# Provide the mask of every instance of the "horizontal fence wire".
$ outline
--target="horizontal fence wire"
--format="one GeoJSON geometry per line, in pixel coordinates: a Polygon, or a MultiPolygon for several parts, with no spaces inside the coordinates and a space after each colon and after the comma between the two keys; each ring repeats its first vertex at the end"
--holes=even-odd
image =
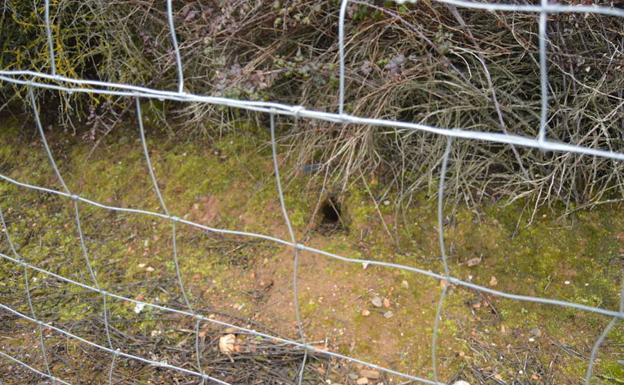
{"type": "MultiPolygon", "coordinates": [[[[341,0],[339,12],[339,89],[337,113],[311,110],[304,107],[278,103],[250,101],[188,93],[184,89],[184,71],[174,24],[172,0],[166,0],[167,21],[172,44],[175,54],[178,79],[178,92],[150,88],[121,83],[69,78],[57,74],[50,16],[50,2],[45,0],[45,23],[50,61],[50,73],[26,70],[0,70],[0,81],[10,84],[26,86],[30,96],[35,120],[51,165],[64,191],[29,184],[0,173],[0,180],[19,187],[68,199],[74,203],[76,226],[80,245],[93,285],[86,284],[41,268],[24,260],[17,252],[11,240],[9,230],[1,213],[3,229],[13,255],[0,254],[0,258],[23,268],[27,279],[27,271],[31,270],[72,285],[101,294],[103,302],[103,317],[107,335],[108,346],[103,346],[38,319],[30,305],[31,315],[26,315],[0,302],[0,309],[14,316],[48,329],[112,355],[108,381],[112,385],[116,358],[123,357],[200,378],[202,384],[209,382],[227,385],[230,384],[202,371],[199,344],[199,326],[202,321],[301,349],[305,352],[296,381],[301,385],[308,352],[365,366],[412,381],[435,385],[446,385],[438,380],[436,350],[441,313],[449,284],[507,299],[561,307],[612,317],[610,321],[593,345],[584,382],[589,384],[595,359],[602,343],[615,324],[624,318],[624,281],[622,287],[619,310],[613,310],[550,298],[522,295],[492,289],[453,277],[448,266],[444,242],[444,227],[443,216],[445,179],[453,138],[498,143],[537,149],[544,151],[566,152],[599,157],[620,161],[624,160],[623,153],[553,141],[547,138],[548,92],[547,47],[547,15],[558,13],[577,13],[624,17],[624,10],[612,7],[599,6],[551,4],[546,0],[537,5],[482,3],[459,0],[435,0],[446,5],[489,11],[520,12],[539,13],[539,54],[541,95],[540,124],[537,138],[493,132],[468,131],[461,128],[436,127],[417,123],[357,116],[344,112],[345,94],[345,22],[348,0],[341,0]],[[275,134],[275,120],[277,116],[311,119],[340,124],[369,125],[397,130],[429,133],[447,137],[447,146],[443,156],[438,193],[438,233],[441,257],[444,268],[443,274],[402,264],[344,256],[308,246],[297,241],[289,218],[281,185],[275,134]],[[147,146],[143,126],[139,98],[210,104],[270,114],[270,126],[273,164],[279,202],[290,240],[257,233],[210,227],[170,214],[160,191],[147,146]],[[297,277],[299,254],[303,251],[345,262],[401,270],[445,282],[437,305],[432,338],[432,357],[433,380],[402,372],[332,351],[320,349],[306,342],[298,301],[297,277]],[[149,176],[163,212],[156,212],[135,208],[117,207],[94,201],[71,192],[63,180],[46,140],[32,91],[33,87],[70,93],[84,93],[135,97],[140,136],[149,176]],[[177,223],[213,233],[254,238],[271,242],[292,248],[294,273],[292,282],[295,312],[300,341],[276,336],[202,315],[194,311],[188,300],[179,268],[176,235],[177,223]],[[164,219],[172,224],[172,255],[176,270],[176,276],[187,310],[183,310],[129,298],[101,288],[91,265],[80,223],[79,202],[105,210],[164,219]],[[197,361],[197,371],[127,353],[120,348],[114,348],[110,340],[106,299],[115,299],[165,312],[191,317],[196,320],[195,335],[195,353],[197,361]]],[[[41,333],[41,347],[47,370],[43,372],[0,350],[0,356],[58,384],[70,384],[50,372],[43,338],[41,333]]],[[[30,290],[26,285],[26,292],[30,304],[30,290]]]]}
{"type": "Polygon", "coordinates": [[[246,101],[222,97],[206,96],[196,94],[159,90],[120,83],[112,83],[93,80],[74,79],[62,76],[55,76],[36,71],[20,70],[0,70],[0,80],[10,83],[72,93],[85,93],[146,98],[151,99],[201,103],[223,106],[258,112],[270,113],[298,118],[305,118],[334,123],[362,125],[433,134],[449,137],[520,146],[548,151],[573,153],[601,157],[620,161],[624,160],[624,153],[581,146],[550,140],[541,141],[535,138],[518,135],[478,131],[470,131],[459,128],[443,128],[417,123],[364,117],[343,113],[334,113],[312,110],[303,107],[271,102],[246,101]],[[58,82],[58,84],[45,83],[36,79],[58,82]]]}

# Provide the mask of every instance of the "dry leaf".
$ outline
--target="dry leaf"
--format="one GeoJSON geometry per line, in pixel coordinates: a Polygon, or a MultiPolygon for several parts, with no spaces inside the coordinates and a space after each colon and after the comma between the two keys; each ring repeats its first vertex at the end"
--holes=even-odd
{"type": "Polygon", "coordinates": [[[220,336],[219,343],[219,349],[221,353],[226,354],[230,354],[234,352],[235,352],[235,348],[236,336],[233,334],[228,334],[221,337],[220,336]]]}

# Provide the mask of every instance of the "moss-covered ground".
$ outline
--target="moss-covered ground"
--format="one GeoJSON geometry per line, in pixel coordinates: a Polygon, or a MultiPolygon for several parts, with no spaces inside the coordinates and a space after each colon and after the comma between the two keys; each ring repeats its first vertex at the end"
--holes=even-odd
{"type": "MultiPolygon", "coordinates": [[[[454,276],[503,291],[558,299],[617,310],[624,251],[624,212],[619,204],[565,214],[558,208],[539,209],[533,216],[530,202],[484,204],[478,208],[446,205],[445,230],[450,269],[454,276]]],[[[431,379],[431,337],[436,306],[444,282],[396,269],[351,264],[304,252],[299,266],[299,302],[307,340],[321,347],[431,379]],[[383,301],[379,308],[371,302],[377,297],[383,301]]],[[[443,310],[438,351],[440,380],[466,379],[471,383],[526,384],[582,384],[591,347],[610,319],[565,308],[502,299],[450,285],[443,310]]],[[[242,230],[288,238],[276,192],[267,129],[248,126],[217,138],[190,141],[147,127],[151,161],[168,210],[171,214],[212,227],[242,230]]],[[[315,209],[326,198],[321,192],[323,177],[293,170],[281,156],[286,203],[297,237],[306,244],[346,256],[399,263],[442,273],[438,243],[435,196],[418,195],[409,207],[396,208],[397,194],[380,195],[383,188],[374,176],[355,182],[339,197],[342,225],[328,230],[315,209]]],[[[268,241],[212,233],[178,223],[175,234],[181,275],[194,310],[218,319],[260,329],[291,338],[297,338],[292,286],[293,251],[268,241]]],[[[110,211],[80,203],[80,217],[88,252],[101,288],[139,300],[184,309],[172,252],[172,227],[168,221],[149,216],[110,211]]],[[[110,134],[98,145],[54,128],[47,137],[69,189],[86,198],[112,206],[162,212],[150,181],[137,130],[129,126],[110,134]]],[[[29,263],[93,286],[77,236],[71,200],[2,182],[0,203],[19,254],[29,263]]],[[[131,302],[108,300],[114,344],[129,352],[194,368],[194,320],[146,307],[139,312],[131,302]]],[[[106,346],[100,295],[31,271],[28,277],[37,316],[106,346]]],[[[0,172],[19,181],[61,190],[33,127],[7,118],[0,123],[0,172]]],[[[54,373],[75,383],[105,383],[110,357],[44,329],[54,373]]],[[[42,369],[34,325],[0,312],[0,347],[42,369]]],[[[597,361],[594,380],[607,385],[624,382],[624,326],[618,324],[605,340],[597,361]]],[[[193,379],[120,358],[114,377],[121,383],[177,383],[193,383],[193,379]]],[[[0,292],[2,302],[26,313],[23,270],[13,262],[0,260],[0,292]]],[[[357,367],[347,366],[327,373],[329,382],[354,384],[357,367]]],[[[9,375],[6,384],[39,383],[34,375],[24,383],[9,375]]],[[[211,363],[205,370],[234,382],[211,363]]],[[[217,339],[206,337],[201,344],[215,351],[217,339]]],[[[0,374],[17,368],[0,359],[0,374]]],[[[378,382],[401,383],[401,378],[383,377],[378,382]]],[[[12,255],[4,239],[2,253],[12,255]]],[[[213,330],[206,322],[200,329],[213,330]]]]}

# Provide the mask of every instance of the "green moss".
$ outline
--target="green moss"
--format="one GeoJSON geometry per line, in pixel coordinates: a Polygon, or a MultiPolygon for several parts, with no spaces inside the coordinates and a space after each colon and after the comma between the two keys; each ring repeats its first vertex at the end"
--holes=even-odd
{"type": "MultiPolygon", "coordinates": [[[[519,221],[525,201],[511,204],[484,206],[480,213],[465,207],[446,208],[444,230],[451,271],[455,276],[487,286],[495,276],[498,290],[554,298],[613,309],[617,307],[619,271],[613,267],[621,252],[624,214],[618,207],[597,209],[560,218],[558,211],[540,211],[529,227],[526,212],[519,221]],[[472,258],[482,258],[478,266],[470,267],[465,263],[472,258]]],[[[276,191],[266,132],[247,127],[213,142],[185,143],[150,134],[149,147],[157,179],[170,212],[210,226],[253,231],[287,237],[276,191]],[[218,215],[208,215],[213,208],[218,215]]],[[[380,196],[383,187],[371,180],[367,189],[354,183],[342,198],[347,230],[328,235],[305,233],[319,195],[305,175],[283,179],[287,209],[298,236],[309,236],[325,250],[354,258],[389,261],[442,272],[437,235],[436,202],[420,194],[395,227],[394,204],[376,206],[371,196],[380,196]],[[382,217],[392,235],[387,234],[382,217]]],[[[171,223],[152,217],[121,214],[80,204],[81,218],[89,255],[103,287],[166,304],[179,296],[172,254],[171,223]]],[[[176,238],[182,275],[191,301],[211,303],[217,297],[220,305],[243,304],[240,314],[255,314],[254,302],[250,299],[248,274],[268,260],[278,278],[291,273],[281,256],[285,249],[267,242],[243,242],[237,237],[216,235],[178,225],[176,238]]],[[[369,287],[398,292],[408,301],[422,306],[393,309],[401,327],[397,351],[409,352],[399,360],[408,368],[428,365],[431,327],[440,290],[438,281],[403,271],[378,269],[349,289],[335,306],[348,313],[339,320],[313,298],[301,297],[302,315],[329,330],[339,324],[373,340],[382,338],[379,313],[366,318],[348,298],[369,298],[369,287]],[[410,288],[401,288],[404,280],[410,288]]],[[[490,298],[497,314],[469,307],[465,303],[477,297],[474,292],[454,287],[446,299],[441,330],[442,345],[468,353],[466,335],[474,329],[479,336],[500,346],[519,344],[530,330],[537,327],[554,340],[569,341],[583,331],[597,335],[604,326],[604,318],[561,308],[490,298]],[[501,324],[521,337],[483,332],[485,328],[496,330],[501,324]]],[[[64,136],[50,136],[54,152],[65,154],[61,169],[71,188],[94,200],[108,204],[160,211],[137,137],[111,134],[104,144],[92,151],[92,145],[72,139],[65,152],[64,136]]],[[[71,203],[61,198],[29,192],[8,183],[1,183],[2,206],[10,224],[9,230],[21,254],[29,261],[90,283],[78,241],[71,203]]],[[[41,149],[23,142],[15,128],[0,133],[0,166],[16,178],[52,186],[56,183],[41,149]]],[[[137,333],[148,334],[162,323],[162,314],[147,307],[138,315],[130,305],[115,300],[109,304],[112,318],[137,333]]],[[[80,300],[81,291],[66,285],[72,297],[57,304],[60,322],[84,319],[100,312],[98,298],[88,303],[80,300]]],[[[362,265],[329,262],[309,280],[347,281],[362,272],[362,265]]],[[[359,341],[354,351],[341,341],[339,349],[377,361],[378,354],[374,345],[359,341]]],[[[563,356],[562,375],[578,379],[585,371],[585,363],[563,356]]],[[[622,375],[612,358],[602,360],[597,373],[616,378],[622,375]]],[[[448,373],[464,365],[464,360],[448,358],[448,373]]],[[[620,326],[609,337],[621,345],[624,336],[620,326]]],[[[0,264],[0,278],[12,272],[10,265],[0,264]]],[[[544,361],[552,351],[548,349],[537,357],[544,361]]],[[[398,201],[391,193],[388,201],[398,201]]]]}

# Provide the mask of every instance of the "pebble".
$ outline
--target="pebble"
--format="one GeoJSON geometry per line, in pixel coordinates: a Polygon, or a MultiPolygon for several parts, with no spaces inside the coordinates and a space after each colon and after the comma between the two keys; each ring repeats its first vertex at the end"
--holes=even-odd
{"type": "Polygon", "coordinates": [[[378,296],[376,296],[372,298],[371,303],[376,307],[382,307],[383,303],[381,298],[378,296]]]}
{"type": "Polygon", "coordinates": [[[356,383],[358,385],[367,385],[369,382],[368,378],[364,377],[362,377],[358,379],[357,378],[356,383]]]}
{"type": "Polygon", "coordinates": [[[134,308],[134,312],[137,314],[141,313],[143,310],[145,306],[145,304],[143,303],[136,303],[134,308]]]}
{"type": "Polygon", "coordinates": [[[472,267],[476,266],[480,264],[482,259],[478,257],[474,257],[476,258],[469,259],[466,263],[466,264],[468,267],[472,267]]]}
{"type": "Polygon", "coordinates": [[[401,287],[405,289],[409,289],[409,285],[408,281],[404,280],[401,283],[401,287]]]}
{"type": "Polygon", "coordinates": [[[384,313],[384,317],[386,318],[390,318],[393,317],[393,313],[392,311],[388,311],[384,313]]]}
{"type": "Polygon", "coordinates": [[[370,315],[370,311],[367,309],[365,309],[361,312],[362,316],[368,316],[370,315]]]}

